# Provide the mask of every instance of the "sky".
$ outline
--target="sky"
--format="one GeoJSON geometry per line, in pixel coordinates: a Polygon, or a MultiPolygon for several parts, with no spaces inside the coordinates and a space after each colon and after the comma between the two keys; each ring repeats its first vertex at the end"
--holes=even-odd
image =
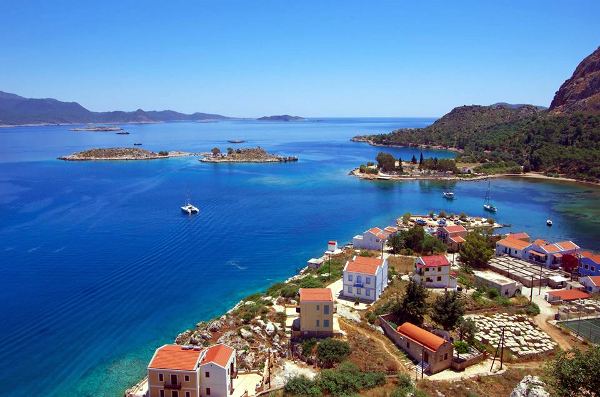
{"type": "Polygon", "coordinates": [[[49,97],[78,102],[92,111],[173,109],[184,112],[206,112],[242,117],[289,114],[311,117],[360,116],[369,117],[437,117],[457,106],[503,102],[549,105],[556,90],[572,73],[577,64],[600,45],[600,0],[502,1],[274,1],[154,1],[150,0],[52,1],[2,0],[0,4],[0,90],[28,97],[49,97]]]}

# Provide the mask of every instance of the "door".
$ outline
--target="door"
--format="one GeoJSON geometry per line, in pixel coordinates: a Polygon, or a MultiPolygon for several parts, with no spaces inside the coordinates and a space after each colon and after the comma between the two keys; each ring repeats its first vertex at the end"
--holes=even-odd
{"type": "Polygon", "coordinates": [[[177,385],[178,381],[178,376],[174,374],[171,374],[170,377],[171,382],[169,382],[173,385],[177,385]]]}

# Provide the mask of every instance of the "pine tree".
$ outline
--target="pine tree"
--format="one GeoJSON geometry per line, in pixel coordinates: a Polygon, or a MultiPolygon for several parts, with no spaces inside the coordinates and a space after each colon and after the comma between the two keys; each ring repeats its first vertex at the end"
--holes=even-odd
{"type": "Polygon", "coordinates": [[[420,154],[419,163],[419,165],[422,166],[424,160],[422,151],[420,154]]]}
{"type": "Polygon", "coordinates": [[[416,325],[422,325],[424,316],[426,314],[428,306],[426,300],[428,296],[427,290],[425,287],[411,279],[406,288],[405,294],[401,300],[396,314],[397,314],[401,321],[405,322],[406,321],[416,325]]]}
{"type": "Polygon", "coordinates": [[[493,255],[493,250],[488,246],[488,241],[484,235],[477,231],[474,231],[469,233],[466,237],[460,252],[459,260],[466,266],[473,268],[481,268],[485,267],[493,255]]]}
{"type": "Polygon", "coordinates": [[[440,295],[436,298],[432,307],[431,318],[433,321],[443,327],[443,329],[449,331],[455,328],[458,324],[464,313],[464,305],[460,298],[460,294],[456,291],[445,291],[444,295],[440,295]]]}
{"type": "Polygon", "coordinates": [[[412,164],[416,164],[417,162],[417,160],[414,154],[413,155],[411,161],[412,164]]]}

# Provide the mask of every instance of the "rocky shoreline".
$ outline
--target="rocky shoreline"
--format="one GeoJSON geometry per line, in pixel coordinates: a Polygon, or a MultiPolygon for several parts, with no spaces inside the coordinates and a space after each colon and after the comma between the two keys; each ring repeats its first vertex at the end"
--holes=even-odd
{"type": "Polygon", "coordinates": [[[371,140],[368,136],[356,136],[350,139],[352,142],[367,143],[372,146],[381,147],[395,147],[400,148],[411,147],[430,150],[444,150],[458,153],[462,153],[464,151],[458,148],[435,145],[414,144],[412,145],[395,145],[376,143],[371,140]]]}
{"type": "Polygon", "coordinates": [[[157,153],[145,149],[137,148],[97,148],[71,154],[69,155],[58,157],[59,160],[70,161],[105,161],[110,160],[114,161],[121,160],[144,160],[161,159],[175,157],[184,157],[193,155],[194,153],[178,151],[161,151],[157,153]]]}

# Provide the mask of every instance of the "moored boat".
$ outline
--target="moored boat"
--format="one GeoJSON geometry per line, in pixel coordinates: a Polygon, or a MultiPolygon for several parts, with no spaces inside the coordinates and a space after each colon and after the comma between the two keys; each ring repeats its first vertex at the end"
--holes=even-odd
{"type": "Polygon", "coordinates": [[[188,202],[189,203],[181,207],[181,210],[189,215],[194,214],[199,212],[199,209],[188,202]]]}
{"type": "Polygon", "coordinates": [[[455,194],[452,192],[443,192],[443,197],[447,199],[452,200],[455,198],[455,194]]]}
{"type": "Polygon", "coordinates": [[[495,207],[491,201],[491,186],[489,178],[488,180],[488,187],[483,206],[484,210],[495,213],[497,210],[496,205],[495,207]]]}
{"type": "Polygon", "coordinates": [[[548,226],[552,226],[553,225],[553,221],[551,219],[547,219],[546,221],[546,225],[548,226]]]}

